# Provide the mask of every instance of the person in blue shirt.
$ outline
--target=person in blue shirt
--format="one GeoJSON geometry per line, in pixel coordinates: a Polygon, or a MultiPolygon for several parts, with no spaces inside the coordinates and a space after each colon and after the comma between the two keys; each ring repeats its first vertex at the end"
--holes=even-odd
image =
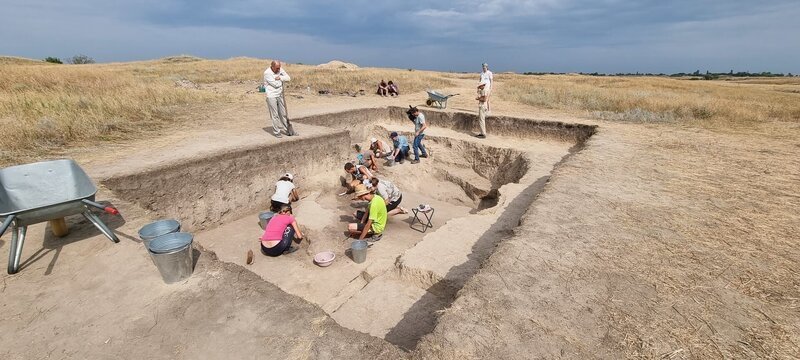
{"type": "Polygon", "coordinates": [[[410,149],[410,147],[407,139],[404,135],[400,135],[396,132],[391,132],[390,137],[392,139],[394,150],[391,157],[395,160],[393,161],[403,163],[408,156],[410,149]]]}

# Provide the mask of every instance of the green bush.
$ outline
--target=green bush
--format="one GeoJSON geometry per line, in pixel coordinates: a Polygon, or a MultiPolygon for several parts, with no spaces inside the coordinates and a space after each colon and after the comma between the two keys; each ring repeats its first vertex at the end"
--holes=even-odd
{"type": "Polygon", "coordinates": [[[46,57],[43,61],[50,63],[61,64],[62,64],[62,62],[59,58],[53,57],[46,57]]]}

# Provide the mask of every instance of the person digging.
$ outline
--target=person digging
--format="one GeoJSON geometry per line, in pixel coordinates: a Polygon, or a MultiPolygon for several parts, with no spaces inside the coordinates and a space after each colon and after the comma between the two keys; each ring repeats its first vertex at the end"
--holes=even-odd
{"type": "Polygon", "coordinates": [[[351,236],[358,236],[358,240],[366,240],[369,242],[373,242],[381,240],[388,218],[385,200],[380,195],[374,194],[363,185],[356,185],[355,199],[370,202],[365,211],[358,210],[354,215],[358,222],[348,224],[348,230],[351,236]],[[369,239],[366,235],[370,235],[369,239]]]}

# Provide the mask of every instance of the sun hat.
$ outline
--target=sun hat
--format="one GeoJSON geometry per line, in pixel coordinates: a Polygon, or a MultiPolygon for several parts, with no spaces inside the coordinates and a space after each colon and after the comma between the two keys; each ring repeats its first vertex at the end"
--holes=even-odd
{"type": "Polygon", "coordinates": [[[370,191],[364,186],[365,185],[359,184],[355,186],[355,197],[359,197],[370,193],[370,191]]]}
{"type": "Polygon", "coordinates": [[[370,140],[371,143],[373,143],[377,142],[377,139],[374,137],[373,136],[370,140]]]}
{"type": "Polygon", "coordinates": [[[293,176],[292,174],[287,172],[282,176],[287,178],[291,181],[293,181],[293,176]]]}

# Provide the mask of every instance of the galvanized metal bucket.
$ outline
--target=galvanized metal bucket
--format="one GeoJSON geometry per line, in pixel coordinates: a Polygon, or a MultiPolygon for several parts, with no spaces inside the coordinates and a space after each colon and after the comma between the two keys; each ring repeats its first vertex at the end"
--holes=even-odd
{"type": "Polygon", "coordinates": [[[159,220],[146,225],[139,230],[138,234],[146,249],[149,249],[149,245],[150,241],[160,236],[172,233],[180,232],[181,224],[177,220],[169,219],[164,220],[159,220]]]}
{"type": "Polygon", "coordinates": [[[259,224],[262,230],[264,230],[272,217],[276,214],[270,211],[264,211],[259,214],[259,224]]]}
{"type": "Polygon", "coordinates": [[[366,261],[368,245],[367,241],[361,240],[356,240],[351,243],[351,255],[355,263],[362,263],[366,261]]]}
{"type": "Polygon", "coordinates": [[[190,277],[193,271],[193,263],[192,246],[193,238],[191,234],[185,233],[172,233],[160,236],[150,241],[148,251],[162,278],[165,283],[169,284],[182,281],[190,277]]]}

